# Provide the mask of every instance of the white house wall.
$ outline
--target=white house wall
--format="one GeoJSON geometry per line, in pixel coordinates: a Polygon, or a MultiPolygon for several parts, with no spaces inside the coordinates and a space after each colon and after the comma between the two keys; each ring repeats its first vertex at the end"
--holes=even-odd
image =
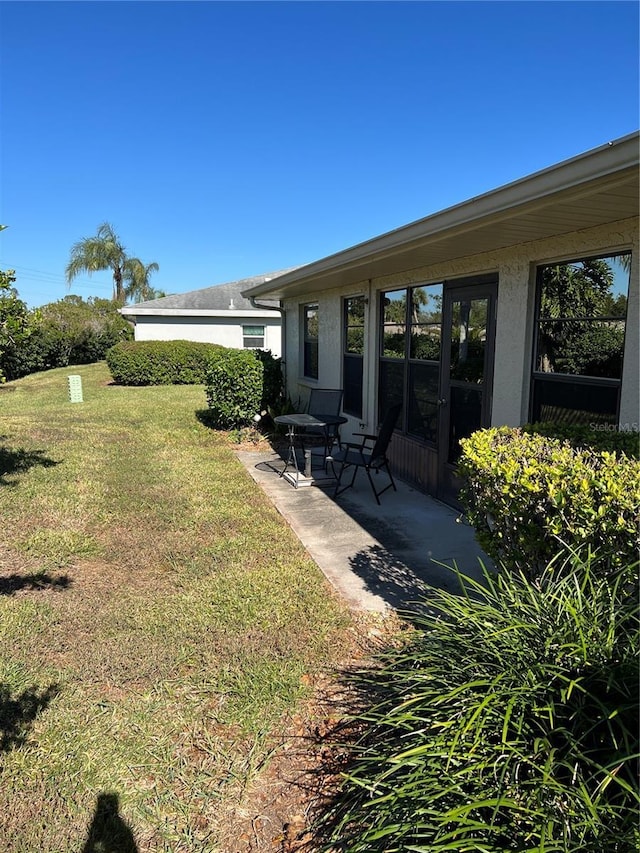
{"type": "Polygon", "coordinates": [[[289,318],[287,325],[287,385],[292,399],[306,399],[311,387],[342,387],[342,301],[344,297],[363,294],[369,298],[364,366],[365,410],[362,423],[351,419],[344,432],[375,428],[377,395],[376,377],[379,295],[381,291],[417,284],[434,283],[459,277],[498,272],[498,292],[492,424],[517,426],[527,421],[528,416],[534,313],[536,267],[543,263],[618,253],[629,250],[633,251],[621,397],[620,425],[631,425],[640,422],[639,369],[640,311],[638,218],[474,256],[364,281],[284,302],[289,318]],[[310,303],[318,303],[319,379],[315,382],[301,377],[301,307],[310,303]]]}
{"type": "Polygon", "coordinates": [[[281,322],[279,317],[252,316],[234,317],[231,323],[228,317],[195,316],[163,317],[138,315],[136,319],[135,332],[135,341],[160,340],[185,340],[220,344],[227,347],[243,349],[243,326],[265,326],[265,340],[264,349],[270,350],[275,357],[281,356],[281,322]]]}

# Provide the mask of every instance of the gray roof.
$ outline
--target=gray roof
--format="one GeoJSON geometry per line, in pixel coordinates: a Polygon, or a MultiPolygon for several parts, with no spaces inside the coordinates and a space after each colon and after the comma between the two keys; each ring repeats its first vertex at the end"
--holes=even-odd
{"type": "MultiPolygon", "coordinates": [[[[206,288],[159,298],[129,305],[121,309],[121,313],[128,315],[134,315],[142,309],[145,314],[152,313],[154,309],[161,311],[179,310],[184,311],[220,311],[224,310],[251,311],[256,310],[252,305],[249,299],[243,296],[243,292],[293,270],[298,267],[293,267],[255,276],[231,282],[214,285],[206,288]]],[[[279,301],[266,299],[259,302],[267,306],[277,307],[279,301]]]]}

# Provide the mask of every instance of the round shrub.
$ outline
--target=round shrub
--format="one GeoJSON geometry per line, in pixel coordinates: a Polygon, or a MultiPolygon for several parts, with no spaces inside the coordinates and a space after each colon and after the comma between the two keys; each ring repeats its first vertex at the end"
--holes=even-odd
{"type": "Polygon", "coordinates": [[[120,384],[136,386],[182,384],[204,384],[209,363],[213,355],[224,348],[218,344],[177,340],[173,341],[145,341],[121,342],[107,351],[106,360],[114,381],[120,384]]]}
{"type": "Polygon", "coordinates": [[[518,568],[532,576],[540,572],[562,544],[574,550],[588,544],[601,557],[600,566],[613,568],[634,563],[639,550],[638,519],[640,508],[640,462],[623,455],[572,446],[567,442],[513,428],[501,427],[478,431],[461,442],[463,450],[459,466],[463,482],[460,498],[467,518],[474,528],[479,542],[487,554],[507,567],[518,568]]]}
{"type": "Polygon", "coordinates": [[[229,429],[242,427],[252,423],[259,414],[263,392],[263,365],[251,350],[221,349],[214,353],[208,365],[206,377],[206,397],[211,416],[212,425],[220,429],[229,429]]]}

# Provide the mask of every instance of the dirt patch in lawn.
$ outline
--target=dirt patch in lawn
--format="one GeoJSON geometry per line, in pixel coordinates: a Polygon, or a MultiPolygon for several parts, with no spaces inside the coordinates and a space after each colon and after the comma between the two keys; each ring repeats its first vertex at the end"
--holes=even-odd
{"type": "Polygon", "coordinates": [[[348,685],[348,670],[369,665],[374,653],[396,641],[402,628],[398,620],[390,617],[372,622],[372,617],[362,615],[353,656],[334,674],[325,674],[314,681],[312,697],[301,706],[296,714],[285,720],[281,736],[273,741],[272,756],[245,792],[240,802],[230,806],[221,820],[222,829],[220,835],[221,853],[318,853],[323,843],[314,830],[318,818],[338,792],[348,761],[348,745],[355,741],[359,733],[358,724],[352,721],[362,699],[348,685]]]}

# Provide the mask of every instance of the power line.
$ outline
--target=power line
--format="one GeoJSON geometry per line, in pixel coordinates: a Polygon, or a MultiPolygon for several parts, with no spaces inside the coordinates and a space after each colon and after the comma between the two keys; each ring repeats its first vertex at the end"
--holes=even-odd
{"type": "MultiPolygon", "coordinates": [[[[67,283],[66,279],[54,273],[26,267],[19,265],[14,265],[9,262],[3,261],[3,267],[13,269],[17,272],[22,271],[39,274],[37,276],[31,275],[24,275],[21,273],[20,277],[25,280],[33,281],[66,287],[67,283]]],[[[79,279],[75,279],[71,284],[75,287],[92,288],[97,289],[108,290],[112,290],[112,285],[103,284],[99,284],[94,281],[79,279]]]]}

